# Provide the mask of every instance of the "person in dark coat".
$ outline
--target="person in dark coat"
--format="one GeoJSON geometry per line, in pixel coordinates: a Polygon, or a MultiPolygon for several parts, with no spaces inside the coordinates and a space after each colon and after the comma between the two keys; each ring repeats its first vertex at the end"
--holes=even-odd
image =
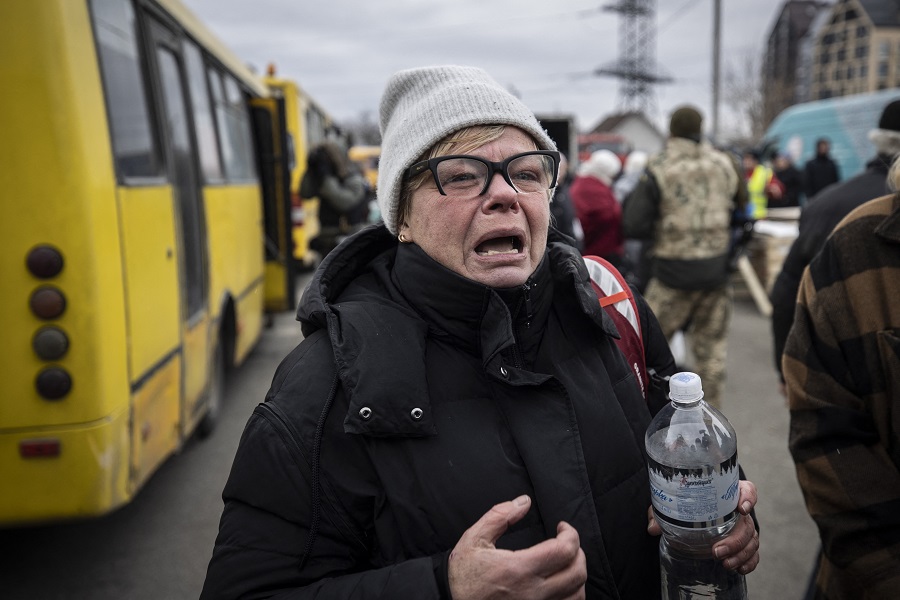
{"type": "Polygon", "coordinates": [[[781,196],[777,198],[771,197],[768,200],[768,208],[796,207],[800,206],[800,198],[803,191],[803,175],[794,165],[790,156],[786,154],[778,154],[773,161],[773,171],[775,178],[783,185],[783,192],[781,196]]]}
{"type": "Polygon", "coordinates": [[[816,155],[805,164],[804,171],[804,192],[808,202],[824,188],[840,180],[840,173],[837,165],[830,156],[830,141],[826,138],[819,138],[816,142],[816,155]]]}
{"type": "MultiPolygon", "coordinates": [[[[650,493],[643,439],[652,414],[666,400],[653,392],[648,403],[616,342],[617,330],[592,289],[583,258],[550,225],[550,201],[559,163],[553,142],[524,105],[479,68],[452,66],[409,69],[391,77],[381,103],[382,154],[377,195],[384,221],[356,233],[322,261],[297,310],[305,339],[279,366],[265,402],[255,408],[242,437],[223,496],[225,506],[201,598],[398,598],[466,600],[473,597],[647,599],[660,598],[658,523],[648,518],[650,493]]],[[[754,484],[741,480],[738,524],[716,547],[726,567],[748,573],[758,564],[758,536],[749,513],[758,498],[754,484]]],[[[673,373],[674,362],[647,303],[637,299],[647,363],[663,375],[673,373]]]]}
{"type": "Polygon", "coordinates": [[[577,218],[569,190],[571,183],[568,166],[568,159],[561,152],[557,186],[551,204],[552,224],[562,233],[572,239],[575,247],[580,250],[583,248],[583,231],[577,218]]]}
{"type": "Polygon", "coordinates": [[[774,361],[776,368],[781,376],[785,341],[793,323],[798,289],[803,271],[819,251],[834,228],[846,215],[865,201],[884,195],[888,192],[887,174],[892,161],[900,152],[900,101],[895,101],[885,106],[877,127],[868,133],[877,153],[867,164],[863,173],[825,189],[803,208],[800,216],[798,237],[793,243],[773,286],[771,294],[774,361]]]}
{"type": "Polygon", "coordinates": [[[313,148],[307,157],[307,167],[302,177],[299,193],[302,198],[319,198],[318,212],[319,234],[310,241],[310,247],[324,257],[345,237],[367,225],[368,205],[366,201],[367,186],[365,178],[359,168],[349,158],[345,150],[333,141],[326,141],[313,148]]]}

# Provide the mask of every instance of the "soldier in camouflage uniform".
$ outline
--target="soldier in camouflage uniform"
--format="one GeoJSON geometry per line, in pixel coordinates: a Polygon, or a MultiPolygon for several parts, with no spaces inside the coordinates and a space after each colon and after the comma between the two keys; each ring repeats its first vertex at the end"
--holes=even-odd
{"type": "Polygon", "coordinates": [[[675,111],[670,119],[670,136],[663,151],[651,158],[645,173],[623,208],[623,229],[626,237],[654,241],[651,277],[644,296],[656,315],[667,338],[684,328],[695,360],[695,370],[702,378],[706,400],[719,409],[724,388],[727,336],[732,310],[732,290],[730,284],[729,256],[732,217],[736,208],[745,206],[747,194],[735,160],[701,141],[701,115],[695,108],[685,106],[675,111]]]}

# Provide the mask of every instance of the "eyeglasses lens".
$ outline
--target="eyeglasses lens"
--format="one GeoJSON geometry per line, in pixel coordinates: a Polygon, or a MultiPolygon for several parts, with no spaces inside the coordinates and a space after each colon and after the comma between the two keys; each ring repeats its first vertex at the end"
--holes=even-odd
{"type": "Polygon", "coordinates": [[[488,166],[480,161],[466,158],[455,158],[444,160],[437,164],[436,169],[438,182],[445,193],[460,196],[474,196],[481,193],[488,173],[488,166]]]}
{"type": "Polygon", "coordinates": [[[508,164],[507,170],[510,180],[519,192],[528,193],[548,190],[553,179],[554,161],[547,155],[526,155],[517,158],[508,164]]]}
{"type": "MultiPolygon", "coordinates": [[[[454,158],[441,161],[436,165],[437,179],[445,193],[458,196],[477,196],[484,190],[488,176],[493,174],[485,163],[471,158],[454,158]]],[[[523,155],[508,163],[506,170],[509,180],[517,191],[521,193],[539,192],[548,190],[553,180],[554,170],[554,162],[551,157],[544,155],[523,155]]]]}

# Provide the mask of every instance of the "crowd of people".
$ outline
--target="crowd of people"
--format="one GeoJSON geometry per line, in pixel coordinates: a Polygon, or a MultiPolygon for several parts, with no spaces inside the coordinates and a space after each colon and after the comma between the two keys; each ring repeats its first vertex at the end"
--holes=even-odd
{"type": "MultiPolygon", "coordinates": [[[[524,104],[478,67],[439,66],[401,70],[388,81],[380,105],[381,154],[376,195],[381,222],[361,229],[350,220],[351,199],[358,196],[356,175],[335,148],[312,153],[302,192],[322,198],[323,236],[348,237],[315,272],[297,311],[304,339],[280,364],[264,402],[256,407],[244,431],[223,496],[225,505],[202,597],[391,598],[660,598],[659,529],[650,509],[644,433],[655,412],[666,403],[666,378],[679,370],[668,341],[683,331],[709,404],[723,406],[736,230],[782,207],[802,207],[799,238],[773,291],[776,362],[790,406],[790,448],[804,495],[822,536],[821,567],[811,579],[810,598],[887,598],[900,587],[900,532],[892,509],[900,499],[900,382],[900,202],[887,187],[900,184],[900,170],[887,171],[900,149],[900,102],[887,107],[872,138],[878,152],[865,173],[842,182],[825,138],[802,170],[787,155],[763,156],[751,148],[741,154],[714,148],[704,136],[702,113],[688,104],[671,113],[665,146],[658,152],[633,151],[624,160],[604,149],[573,167],[524,104]],[[583,256],[606,258],[632,286],[649,389],[637,376],[617,344],[621,332],[599,303],[583,256]]],[[[729,569],[749,574],[760,560],[756,486],[741,475],[738,525],[710,550],[729,569]]]]}

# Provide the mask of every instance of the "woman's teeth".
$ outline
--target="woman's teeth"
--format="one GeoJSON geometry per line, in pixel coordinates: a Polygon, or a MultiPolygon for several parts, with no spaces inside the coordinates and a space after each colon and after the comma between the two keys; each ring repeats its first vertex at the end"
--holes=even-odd
{"type": "Polygon", "coordinates": [[[476,250],[477,255],[488,256],[504,254],[518,254],[514,237],[507,238],[499,238],[482,242],[476,250]]]}

